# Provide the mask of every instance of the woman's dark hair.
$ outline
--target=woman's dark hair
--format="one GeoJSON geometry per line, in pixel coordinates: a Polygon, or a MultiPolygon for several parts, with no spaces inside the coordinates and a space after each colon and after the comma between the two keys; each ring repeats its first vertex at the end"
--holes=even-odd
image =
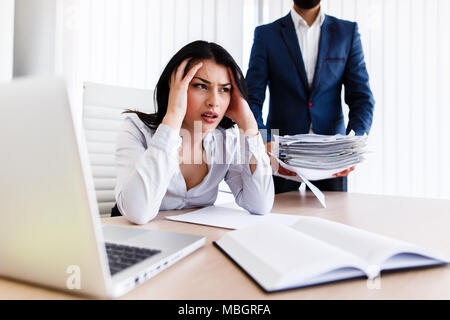
{"type": "MultiPolygon", "coordinates": [[[[186,58],[191,58],[185,69],[184,76],[196,62],[200,60],[212,60],[219,64],[230,68],[233,74],[237,86],[245,100],[248,100],[248,93],[245,80],[241,70],[233,58],[224,48],[217,44],[200,40],[189,43],[177,52],[168,63],[162,73],[156,86],[154,95],[156,100],[157,112],[153,114],[148,114],[137,111],[128,110],[123,113],[136,113],[140,119],[151,129],[156,129],[161,123],[167,111],[169,92],[169,81],[172,73],[186,58]]],[[[225,129],[231,128],[235,123],[230,119],[225,116],[218,125],[225,129]]]]}

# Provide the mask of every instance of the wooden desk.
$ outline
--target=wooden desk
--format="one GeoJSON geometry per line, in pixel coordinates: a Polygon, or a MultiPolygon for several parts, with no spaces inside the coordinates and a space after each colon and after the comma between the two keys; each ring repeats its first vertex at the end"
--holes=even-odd
{"type": "MultiPolygon", "coordinates": [[[[304,299],[450,299],[450,267],[440,267],[391,273],[381,275],[381,289],[369,289],[366,280],[362,279],[351,280],[271,294],[266,294],[246,275],[218,250],[212,245],[212,241],[219,239],[227,230],[219,228],[170,221],[163,218],[168,215],[180,214],[191,210],[161,212],[157,219],[146,225],[136,227],[204,235],[207,239],[205,246],[124,296],[123,299],[304,299]]],[[[427,247],[441,250],[446,256],[450,256],[450,200],[436,200],[331,192],[326,193],[327,209],[322,208],[310,192],[291,192],[276,196],[273,212],[286,214],[314,216],[324,218],[415,243],[427,247]]],[[[0,278],[0,299],[71,299],[79,297],[0,278]]],[[[130,225],[123,217],[102,219],[105,224],[130,225]]]]}

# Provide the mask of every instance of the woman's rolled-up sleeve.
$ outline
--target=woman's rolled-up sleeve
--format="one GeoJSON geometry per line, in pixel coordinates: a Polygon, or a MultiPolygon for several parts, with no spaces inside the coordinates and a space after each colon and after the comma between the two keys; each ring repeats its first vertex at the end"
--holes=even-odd
{"type": "Polygon", "coordinates": [[[263,215],[270,212],[273,206],[274,198],[274,187],[272,175],[272,170],[270,164],[270,160],[267,154],[261,135],[251,136],[240,134],[240,139],[239,146],[233,160],[225,177],[225,181],[229,186],[235,198],[237,204],[251,213],[263,215]],[[256,164],[256,170],[252,173],[250,169],[250,163],[256,164]]]}

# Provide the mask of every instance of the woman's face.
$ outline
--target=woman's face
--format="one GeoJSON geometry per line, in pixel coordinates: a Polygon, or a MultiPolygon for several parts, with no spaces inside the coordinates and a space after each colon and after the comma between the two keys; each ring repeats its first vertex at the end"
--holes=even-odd
{"type": "Polygon", "coordinates": [[[187,93],[187,109],[183,124],[183,128],[190,130],[197,130],[201,123],[202,133],[214,130],[222,120],[230,103],[231,95],[231,81],[226,67],[218,64],[212,60],[203,60],[203,66],[199,69],[189,85],[187,93]]]}

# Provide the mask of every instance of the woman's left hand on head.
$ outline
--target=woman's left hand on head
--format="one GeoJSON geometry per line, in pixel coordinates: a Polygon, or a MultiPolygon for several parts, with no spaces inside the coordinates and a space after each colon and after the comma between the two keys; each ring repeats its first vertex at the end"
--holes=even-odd
{"type": "Polygon", "coordinates": [[[258,129],[256,121],[250,108],[248,103],[242,95],[237,85],[233,74],[230,68],[228,67],[228,72],[231,80],[232,86],[230,104],[227,111],[225,115],[236,123],[240,129],[244,130],[244,133],[251,135],[255,135],[258,134],[258,129]]]}

